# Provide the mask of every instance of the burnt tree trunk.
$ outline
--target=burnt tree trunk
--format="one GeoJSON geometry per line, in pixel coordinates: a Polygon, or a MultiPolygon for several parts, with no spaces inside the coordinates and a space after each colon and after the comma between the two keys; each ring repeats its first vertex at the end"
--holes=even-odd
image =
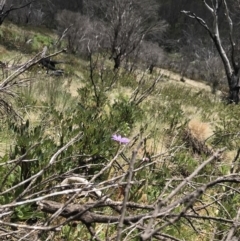
{"type": "Polygon", "coordinates": [[[229,103],[234,103],[238,104],[239,102],[239,77],[237,75],[233,74],[230,80],[229,93],[229,103]]]}
{"type": "Polygon", "coordinates": [[[119,69],[121,62],[121,55],[117,55],[116,57],[113,57],[114,63],[114,70],[115,70],[119,69]]]}

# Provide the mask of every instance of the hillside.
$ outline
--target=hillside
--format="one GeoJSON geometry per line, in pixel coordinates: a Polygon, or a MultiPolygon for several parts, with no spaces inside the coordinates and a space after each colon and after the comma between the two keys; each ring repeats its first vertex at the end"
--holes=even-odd
{"type": "Polygon", "coordinates": [[[183,78],[178,74],[157,66],[151,75],[148,70],[143,69],[141,64],[131,71],[123,67],[116,70],[107,52],[95,53],[87,57],[65,51],[65,39],[57,45],[58,36],[50,29],[18,26],[6,21],[0,28],[0,59],[1,63],[0,102],[1,125],[0,130],[0,205],[1,225],[0,236],[9,240],[125,240],[163,240],[231,240],[223,238],[229,235],[240,237],[239,226],[239,145],[239,120],[240,112],[239,105],[227,105],[220,94],[212,94],[210,87],[203,82],[183,78]],[[58,61],[56,69],[48,69],[41,61],[52,54],[51,61],[58,61]],[[48,47],[46,56],[41,56],[44,46],[48,47]]]}

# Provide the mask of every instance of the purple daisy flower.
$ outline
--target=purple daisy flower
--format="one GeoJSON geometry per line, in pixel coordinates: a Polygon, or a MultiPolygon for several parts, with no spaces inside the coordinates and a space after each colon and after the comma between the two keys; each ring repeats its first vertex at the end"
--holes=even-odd
{"type": "Polygon", "coordinates": [[[121,144],[126,144],[130,142],[130,140],[128,138],[124,137],[120,136],[122,135],[113,134],[112,136],[112,140],[114,140],[120,143],[121,144]]]}

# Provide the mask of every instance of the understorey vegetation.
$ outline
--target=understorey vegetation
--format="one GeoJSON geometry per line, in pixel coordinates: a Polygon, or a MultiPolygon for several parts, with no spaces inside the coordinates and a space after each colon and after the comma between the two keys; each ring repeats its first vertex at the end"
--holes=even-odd
{"type": "MultiPolygon", "coordinates": [[[[104,22],[96,22],[81,15],[64,10],[56,15],[57,20],[62,24],[57,32],[38,27],[16,25],[6,20],[0,27],[0,48],[2,56],[0,62],[0,240],[44,241],[77,240],[117,241],[178,240],[230,241],[240,239],[240,196],[239,192],[240,174],[240,112],[239,105],[231,104],[227,106],[227,100],[210,86],[187,78],[185,74],[188,69],[184,64],[179,74],[160,68],[162,61],[173,58],[171,54],[167,53],[155,42],[149,42],[149,38],[158,38],[160,34],[154,27],[161,28],[161,34],[166,30],[165,21],[156,21],[154,14],[150,20],[152,29],[139,28],[144,36],[134,32],[140,39],[134,38],[137,42],[129,46],[123,37],[125,29],[120,28],[108,11],[111,7],[118,13],[123,11],[122,20],[128,23],[129,28],[137,26],[141,21],[131,23],[125,20],[126,15],[135,20],[144,16],[131,12],[137,2],[133,1],[133,6],[125,6],[117,0],[108,5],[104,0],[86,7],[91,14],[99,9],[98,15],[104,14],[105,9],[109,13],[108,20],[119,34],[115,42],[111,42],[109,30],[104,22]],[[96,30],[108,32],[108,41],[99,35],[95,42],[89,40],[96,37],[96,30]],[[78,33],[74,20],[81,20],[85,23],[78,33]],[[63,16],[68,16],[73,25],[68,27],[63,20],[63,16]],[[116,62],[119,55],[120,63],[116,62]]],[[[207,74],[211,75],[211,64],[219,64],[216,55],[209,54],[207,74]]],[[[147,7],[142,1],[140,7],[147,7]]]]}

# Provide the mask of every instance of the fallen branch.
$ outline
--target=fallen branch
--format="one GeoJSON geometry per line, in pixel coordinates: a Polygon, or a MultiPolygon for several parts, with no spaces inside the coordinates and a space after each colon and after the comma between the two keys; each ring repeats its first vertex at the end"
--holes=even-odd
{"type": "MultiPolygon", "coordinates": [[[[89,209],[89,205],[73,204],[69,204],[62,212],[60,216],[67,218],[74,216],[76,216],[71,220],[80,221],[87,224],[98,223],[118,223],[119,219],[119,216],[100,215],[93,212],[87,211],[85,210],[89,209]]],[[[40,208],[43,212],[52,213],[54,213],[61,208],[63,204],[54,201],[46,200],[42,200],[37,203],[40,208]]],[[[140,215],[124,217],[124,222],[125,224],[129,224],[129,222],[135,222],[139,221],[142,217],[146,216],[146,214],[142,214],[140,215]]]]}

